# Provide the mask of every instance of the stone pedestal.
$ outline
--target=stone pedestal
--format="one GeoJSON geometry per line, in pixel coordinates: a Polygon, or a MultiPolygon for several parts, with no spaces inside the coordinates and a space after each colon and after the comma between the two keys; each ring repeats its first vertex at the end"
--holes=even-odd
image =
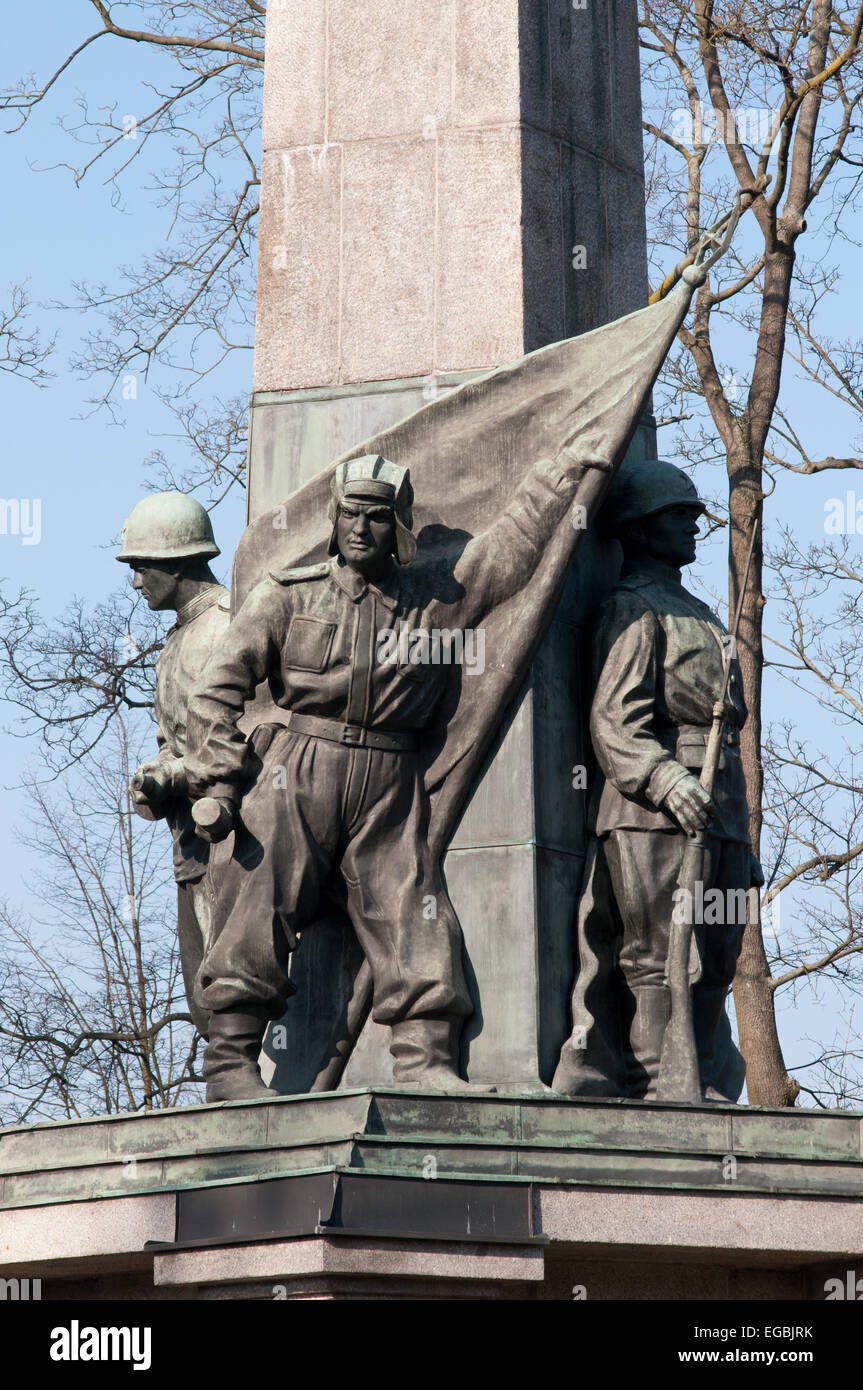
{"type": "Polygon", "coordinates": [[[851,1288],[863,1273],[863,1116],[637,1102],[567,1100],[550,1096],[456,1095],[377,1088],[0,1130],[0,1279],[40,1281],[43,1300],[157,1299],[362,1300],[507,1298],[544,1301],[826,1299],[829,1279],[851,1288]]]}
{"type": "Polygon", "coordinates": [[[544,1278],[543,1247],[490,1245],[483,1242],[352,1238],[322,1235],[310,1239],[155,1255],[153,1284],[180,1297],[190,1294],[203,1299],[268,1299],[292,1301],[475,1299],[530,1299],[544,1278]]]}
{"type": "MultiPolygon", "coordinates": [[[[417,0],[294,0],[268,7],[258,301],[249,472],[249,520],[259,517],[346,450],[466,378],[641,307],[646,301],[643,168],[636,14],[628,0],[575,8],[569,0],[447,0],[431,8],[417,0]]],[[[583,866],[586,791],[575,769],[587,762],[580,655],[587,621],[613,572],[614,558],[596,544],[586,546],[557,616],[447,856],[445,871],[464,932],[476,1011],[464,1037],[469,1077],[521,1088],[550,1080],[567,1028],[567,1000],[573,969],[571,924],[583,866]]],[[[288,1046],[271,1052],[274,1088],[297,1093],[312,1085],[335,1002],[319,997],[314,980],[349,977],[357,961],[337,930],[304,943],[295,961],[300,991],[287,1018],[288,1046]]],[[[343,1084],[386,1083],[391,1077],[387,1030],[370,1025],[350,1061],[343,1084]]],[[[656,443],[648,423],[632,448],[654,456],[656,443]]]]}

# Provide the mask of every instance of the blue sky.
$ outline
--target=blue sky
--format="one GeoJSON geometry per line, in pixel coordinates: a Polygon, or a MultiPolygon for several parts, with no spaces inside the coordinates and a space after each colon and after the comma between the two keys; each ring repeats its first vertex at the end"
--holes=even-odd
{"type": "MultiPolygon", "coordinates": [[[[73,283],[109,278],[114,268],[153,251],[166,232],[166,215],[134,177],[126,183],[126,208],[111,207],[111,192],[98,172],[76,187],[68,170],[49,167],[81,158],[81,149],[57,127],[58,116],[70,114],[76,94],[85,90],[97,104],[117,102],[120,113],[140,111],[152,99],[137,78],[143,67],[138,46],[104,40],[89,50],[24,132],[0,138],[0,166],[7,210],[16,206],[18,214],[4,218],[2,296],[10,284],[24,282],[34,305],[33,321],[47,337],[59,334],[54,379],[44,391],[0,371],[0,397],[4,419],[0,497],[41,498],[42,536],[40,545],[24,545],[20,537],[0,534],[0,573],[10,590],[26,584],[37,592],[47,615],[59,614],[74,593],[97,602],[127,574],[112,558],[124,517],[152,479],[144,461],[159,447],[181,467],[187,458],[184,444],[166,438],[177,426],[142,374],[135,375],[136,398],[120,402],[121,423],[114,425],[104,412],[92,414],[86,402],[93,388],[75,376],[66,365],[86,326],[80,313],[50,308],[53,303],[75,301],[73,283]]],[[[88,6],[52,0],[38,12],[23,6],[4,18],[3,85],[34,69],[43,77],[81,36],[88,6]]],[[[19,803],[8,791],[0,800],[0,855],[4,893],[18,893],[22,856],[12,848],[19,803]]],[[[219,507],[215,520],[223,555],[216,565],[220,579],[229,577],[230,558],[244,524],[244,499],[239,493],[219,507]]],[[[251,353],[235,355],[216,383],[226,396],[247,394],[251,381],[251,353]]],[[[2,735],[4,786],[10,787],[28,756],[28,747],[2,735]]],[[[160,65],[167,74],[172,65],[151,52],[148,56],[148,76],[160,65]]]]}
{"type": "MultiPolygon", "coordinates": [[[[58,615],[74,593],[97,602],[116,585],[119,575],[112,548],[126,513],[142,494],[149,476],[143,461],[159,446],[182,466],[186,447],[163,438],[175,425],[145,380],[138,375],[136,399],[122,403],[122,425],[115,425],[102,413],[87,415],[88,384],[76,379],[65,364],[84,328],[80,315],[46,307],[73,298],[73,283],[109,276],[114,267],[151,251],[165,232],[165,216],[139,181],[129,180],[124,210],[111,206],[111,190],[95,175],[76,188],[68,170],[38,171],[79,156],[81,151],[57,128],[57,117],[70,112],[75,94],[85,89],[97,104],[116,101],[121,112],[136,112],[151,99],[140,82],[140,72],[170,71],[171,60],[129,45],[104,39],[86,53],[22,134],[0,138],[0,168],[5,206],[1,295],[9,284],[25,282],[35,307],[34,321],[46,335],[60,334],[54,381],[43,391],[0,371],[3,430],[0,496],[42,499],[42,536],[39,545],[25,546],[20,537],[0,534],[0,575],[11,589],[27,584],[37,592],[47,615],[58,615]]],[[[43,77],[81,36],[88,6],[63,0],[45,0],[39,7],[15,6],[4,17],[3,85],[32,69],[43,77]]],[[[770,510],[768,537],[781,519],[805,541],[823,540],[825,504],[855,487],[857,475],[848,472],[804,479],[781,477],[770,510]]],[[[813,389],[796,387],[799,417],[814,452],[844,454],[852,452],[855,421],[813,389]]],[[[7,789],[0,798],[0,895],[26,904],[28,880],[37,866],[15,844],[15,827],[21,816],[21,794],[7,789]]],[[[860,250],[849,245],[840,250],[849,272],[828,302],[827,321],[839,334],[854,335],[863,317],[859,282],[860,250]]],[[[726,600],[725,539],[721,532],[702,548],[692,586],[726,600]]],[[[223,555],[217,565],[222,579],[243,526],[243,497],[236,493],[217,510],[215,524],[223,555]]],[[[812,705],[768,675],[766,717],[789,715],[802,722],[812,719],[812,705]]],[[[817,1026],[815,1011],[783,1009],[781,1026],[789,1062],[801,1054],[800,1034],[817,1026]]],[[[33,749],[8,734],[0,734],[3,786],[12,789],[33,749]]],[[[216,382],[226,396],[245,395],[251,386],[251,354],[235,355],[216,382]]],[[[729,334],[729,355],[741,348],[734,370],[745,383],[746,366],[741,335],[729,334]]],[[[674,434],[667,430],[659,452],[674,459],[674,434]]],[[[706,470],[702,485],[718,492],[720,474],[706,470]]],[[[6,711],[3,723],[14,724],[14,711],[6,711]]],[[[863,476],[856,492],[863,502],[863,476]]]]}

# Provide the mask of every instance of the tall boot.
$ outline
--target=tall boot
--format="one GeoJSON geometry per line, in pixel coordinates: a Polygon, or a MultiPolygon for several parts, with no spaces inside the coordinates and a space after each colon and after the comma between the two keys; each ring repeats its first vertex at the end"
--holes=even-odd
{"type": "Polygon", "coordinates": [[[629,1050],[632,1055],[630,1063],[630,1093],[639,1098],[655,1098],[663,1040],[670,1013],[669,989],[664,985],[639,985],[630,987],[634,1002],[634,1012],[629,1031],[629,1050]]]}
{"type": "Polygon", "coordinates": [[[257,1063],[267,1022],[266,1015],[253,1011],[226,1011],[211,1013],[209,1021],[209,1042],[204,1054],[202,1072],[207,1083],[206,1096],[207,1103],[248,1099],[275,1095],[263,1082],[257,1063]]]}
{"type": "Polygon", "coordinates": [[[436,1090],[460,1092],[495,1089],[490,1087],[472,1085],[458,1075],[457,1066],[458,1042],[462,1024],[461,1019],[414,1018],[392,1023],[390,1050],[394,1058],[393,1079],[397,1085],[414,1086],[436,1090]]]}
{"type": "Polygon", "coordinates": [[[720,1023],[725,1009],[728,992],[726,987],[706,987],[698,985],[692,989],[693,1022],[702,1094],[706,1101],[727,1101],[731,1099],[715,1087],[716,1052],[720,1023]]]}
{"type": "Polygon", "coordinates": [[[551,1085],[551,1090],[561,1095],[592,1097],[619,1097],[625,1094],[625,1084],[622,1077],[621,1050],[617,1019],[595,1017],[583,1007],[579,1013],[573,1008],[573,1032],[563,1045],[551,1085]]]}

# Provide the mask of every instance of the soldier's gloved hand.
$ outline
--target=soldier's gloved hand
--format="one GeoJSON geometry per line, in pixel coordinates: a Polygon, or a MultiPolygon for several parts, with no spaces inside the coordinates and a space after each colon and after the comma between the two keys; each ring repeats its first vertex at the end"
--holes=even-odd
{"type": "Polygon", "coordinates": [[[707,828],[712,819],[715,808],[712,800],[702,787],[698,779],[691,774],[687,774],[672,787],[665,797],[663,806],[678,822],[683,830],[690,835],[707,828]]]}
{"type": "Polygon", "coordinates": [[[757,888],[762,888],[765,883],[765,875],[759,859],[754,853],[750,852],[750,886],[757,888]]]}
{"type": "Polygon", "coordinates": [[[192,815],[199,837],[211,843],[217,843],[225,839],[230,833],[234,826],[236,806],[234,802],[224,798],[205,796],[195,802],[192,808],[192,815]]]}

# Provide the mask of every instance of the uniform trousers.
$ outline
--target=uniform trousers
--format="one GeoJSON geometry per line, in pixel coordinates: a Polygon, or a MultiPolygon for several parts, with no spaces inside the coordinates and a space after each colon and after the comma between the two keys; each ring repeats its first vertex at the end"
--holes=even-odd
{"type": "MultiPolygon", "coordinates": [[[[687,839],[683,833],[619,829],[611,831],[601,842],[623,930],[619,963],[629,988],[663,984],[671,924],[675,909],[686,910],[685,900],[675,897],[687,839]]],[[[694,940],[700,963],[701,988],[728,988],[733,980],[745,922],[745,893],[750,887],[750,845],[709,835],[705,836],[705,849],[700,902],[714,888],[722,893],[721,907],[706,903],[702,914],[697,896],[691,904],[694,940]]]]}
{"type": "Polygon", "coordinates": [[[289,977],[289,960],[302,931],[322,915],[327,897],[345,906],[371,970],[374,988],[372,1018],[389,1025],[411,1018],[460,1018],[473,1012],[463,973],[461,929],[446,891],[441,870],[427,843],[429,805],[417,753],[356,747],[279,727],[266,750],[255,733],[262,762],[255,781],[242,801],[233,835],[216,848],[211,869],[218,883],[210,944],[199,973],[196,998],[208,1012],[260,1010],[273,1019],[281,1016],[294,987],[289,977]]]}

